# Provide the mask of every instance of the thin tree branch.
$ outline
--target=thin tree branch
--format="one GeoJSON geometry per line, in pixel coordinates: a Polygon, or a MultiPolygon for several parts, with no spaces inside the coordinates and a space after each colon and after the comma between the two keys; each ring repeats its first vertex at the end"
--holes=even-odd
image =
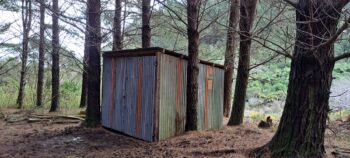
{"type": "Polygon", "coordinates": [[[297,6],[299,2],[299,0],[283,0],[295,8],[297,8],[297,6]]]}
{"type": "Polygon", "coordinates": [[[329,45],[334,43],[338,38],[349,26],[350,22],[350,18],[348,18],[344,23],[337,31],[333,36],[329,38],[326,42],[322,43],[319,45],[313,48],[312,51],[313,51],[320,48],[324,46],[329,46],[329,45]]]}
{"type": "Polygon", "coordinates": [[[280,54],[276,53],[275,55],[270,58],[269,59],[257,64],[253,65],[250,66],[249,70],[255,69],[256,68],[262,65],[264,65],[270,62],[276,58],[282,54],[280,54]]]}
{"type": "Polygon", "coordinates": [[[350,0],[335,0],[335,4],[336,2],[335,7],[339,8],[343,8],[346,4],[350,2],[350,0]]]}
{"type": "Polygon", "coordinates": [[[336,57],[334,57],[333,61],[336,62],[343,59],[350,58],[350,52],[345,52],[347,53],[343,53],[343,54],[336,57]]]}
{"type": "Polygon", "coordinates": [[[180,21],[185,25],[187,26],[187,22],[184,21],[179,14],[164,3],[159,0],[156,0],[158,3],[162,5],[175,15],[178,19],[180,21]]]}

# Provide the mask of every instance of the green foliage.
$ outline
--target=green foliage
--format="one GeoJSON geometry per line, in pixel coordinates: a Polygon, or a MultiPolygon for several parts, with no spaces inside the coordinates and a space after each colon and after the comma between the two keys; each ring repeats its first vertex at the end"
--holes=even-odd
{"type": "Polygon", "coordinates": [[[349,77],[350,75],[350,63],[348,62],[338,62],[337,64],[336,62],[333,72],[333,77],[336,79],[345,79],[349,77]]]}
{"type": "Polygon", "coordinates": [[[75,81],[71,80],[64,80],[60,87],[61,97],[60,109],[70,111],[75,109],[79,107],[80,100],[81,84],[75,81]]]}
{"type": "MultiPolygon", "coordinates": [[[[74,66],[75,62],[64,57],[63,57],[61,61],[67,63],[61,67],[61,77],[60,94],[61,96],[60,101],[60,105],[59,109],[60,113],[67,114],[77,113],[79,110],[80,95],[81,87],[80,78],[81,74],[75,72],[78,66],[74,66]]],[[[11,68],[11,71],[3,75],[0,75],[0,108],[16,108],[16,100],[18,93],[20,67],[18,64],[20,59],[14,59],[7,63],[4,68],[5,70],[11,68]]],[[[36,107],[36,100],[37,64],[39,64],[34,61],[28,65],[28,71],[27,82],[25,92],[24,104],[23,108],[28,109],[32,109],[36,107]]],[[[43,112],[48,112],[50,107],[51,99],[51,68],[47,67],[45,71],[45,75],[43,103],[43,108],[36,109],[43,112]]],[[[4,64],[9,59],[0,60],[0,66],[4,64]]],[[[0,74],[4,71],[0,70],[0,74]]]]}
{"type": "MultiPolygon", "coordinates": [[[[65,111],[69,111],[73,109],[78,109],[79,105],[80,97],[80,84],[75,82],[69,81],[63,81],[60,88],[61,88],[60,110],[65,111]]],[[[5,84],[0,84],[0,108],[14,108],[16,107],[15,103],[18,91],[18,81],[16,80],[10,79],[12,80],[7,80],[5,84]]],[[[36,97],[36,86],[32,86],[31,84],[27,84],[25,91],[25,95],[24,102],[25,103],[24,108],[29,109],[35,107],[36,97]]],[[[50,105],[51,89],[44,88],[44,109],[48,109],[50,105]]]]}
{"type": "Polygon", "coordinates": [[[256,97],[261,98],[267,101],[278,100],[280,100],[285,97],[285,96],[287,89],[289,73],[289,69],[288,63],[284,64],[281,64],[275,63],[270,65],[262,67],[256,70],[252,71],[251,76],[251,80],[249,81],[248,88],[248,92],[247,96],[250,97],[256,97]]]}
{"type": "Polygon", "coordinates": [[[71,80],[68,80],[64,81],[61,85],[61,94],[64,95],[68,95],[73,93],[77,93],[81,92],[79,91],[80,89],[80,85],[76,82],[71,80]]]}
{"type": "Polygon", "coordinates": [[[337,119],[341,119],[346,117],[349,116],[350,116],[350,109],[348,108],[346,109],[344,109],[333,112],[330,112],[329,116],[329,120],[333,121],[337,119]]]}

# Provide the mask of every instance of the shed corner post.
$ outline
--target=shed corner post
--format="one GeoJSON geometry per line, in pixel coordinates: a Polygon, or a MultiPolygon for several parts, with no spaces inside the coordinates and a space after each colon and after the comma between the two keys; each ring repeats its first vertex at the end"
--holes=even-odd
{"type": "Polygon", "coordinates": [[[160,140],[159,133],[160,127],[159,129],[159,124],[160,100],[160,91],[161,81],[160,77],[161,69],[161,54],[164,53],[164,49],[162,52],[157,52],[155,53],[156,57],[156,61],[155,66],[156,66],[155,83],[155,94],[156,92],[155,98],[154,115],[154,119],[153,124],[154,122],[154,126],[153,133],[154,131],[154,136],[153,140],[155,141],[159,141],[160,140]]]}

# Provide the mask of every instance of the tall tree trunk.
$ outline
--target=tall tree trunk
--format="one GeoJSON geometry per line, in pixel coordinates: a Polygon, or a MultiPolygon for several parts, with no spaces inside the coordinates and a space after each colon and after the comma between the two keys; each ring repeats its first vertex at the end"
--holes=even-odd
{"type": "Polygon", "coordinates": [[[51,105],[50,112],[55,112],[57,109],[59,105],[59,100],[60,96],[59,91],[59,70],[60,72],[59,65],[59,51],[60,47],[59,38],[59,28],[58,19],[59,11],[58,4],[58,0],[53,0],[53,6],[52,25],[52,48],[53,46],[52,55],[52,90],[51,105]]]}
{"type": "Polygon", "coordinates": [[[199,61],[198,57],[199,53],[198,51],[199,43],[198,21],[200,5],[200,0],[187,0],[187,8],[188,30],[187,34],[188,36],[188,56],[189,54],[187,73],[188,73],[187,78],[187,96],[186,119],[185,131],[197,130],[198,128],[197,120],[198,94],[198,87],[199,61]]]}
{"type": "MultiPolygon", "coordinates": [[[[86,22],[85,27],[85,32],[84,49],[83,65],[82,82],[82,87],[80,103],[80,108],[86,107],[87,103],[88,83],[88,60],[89,56],[88,47],[88,25],[86,22]]],[[[88,17],[87,12],[88,12],[88,8],[86,8],[86,21],[88,21],[88,17]]]]}
{"type": "Polygon", "coordinates": [[[150,0],[142,0],[142,48],[147,48],[151,46],[151,30],[150,23],[151,13],[150,0]]]}
{"type": "MultiPolygon", "coordinates": [[[[85,33],[84,50],[83,65],[82,82],[82,87],[80,103],[80,108],[86,107],[87,103],[87,99],[88,85],[88,58],[89,54],[88,49],[88,45],[87,41],[88,39],[88,35],[87,30],[85,33]]],[[[86,24],[86,30],[88,26],[86,24]]]]}
{"type": "Polygon", "coordinates": [[[87,28],[88,36],[88,41],[87,39],[89,56],[88,59],[88,95],[87,100],[88,104],[87,107],[87,111],[85,125],[88,127],[97,127],[100,122],[100,86],[101,64],[100,46],[101,44],[101,28],[100,19],[101,7],[100,0],[88,0],[87,3],[88,12],[87,13],[87,20],[88,30],[87,28]]]}
{"type": "Polygon", "coordinates": [[[122,0],[115,0],[115,11],[113,27],[113,51],[122,50],[123,46],[122,31],[121,33],[122,27],[121,28],[122,23],[121,17],[122,7],[122,0]]]}
{"type": "Polygon", "coordinates": [[[240,2],[240,0],[231,0],[230,5],[230,11],[229,26],[227,34],[226,50],[225,55],[225,61],[224,65],[226,69],[225,68],[224,85],[224,115],[225,117],[229,117],[230,109],[231,105],[232,87],[233,77],[234,71],[234,67],[236,39],[236,33],[239,20],[240,12],[239,8],[240,2]]]}
{"type": "Polygon", "coordinates": [[[296,19],[297,23],[296,36],[296,44],[294,50],[289,78],[288,92],[284,109],[277,132],[269,143],[264,148],[271,151],[273,157],[324,157],[325,150],[324,145],[324,137],[326,126],[326,122],[329,110],[329,98],[332,79],[332,72],[334,65],[333,57],[334,55],[334,43],[323,45],[322,44],[335,35],[342,7],[335,5],[338,1],[332,1],[324,0],[320,1],[300,0],[296,7],[296,19]]]}
{"type": "Polygon", "coordinates": [[[43,96],[44,77],[44,73],[45,55],[45,14],[45,0],[40,0],[40,33],[39,52],[39,61],[38,68],[37,87],[37,96],[36,105],[38,106],[42,106],[43,96]]]}
{"type": "Polygon", "coordinates": [[[234,98],[231,115],[228,125],[240,125],[243,121],[245,104],[246,92],[248,83],[250,64],[251,38],[251,31],[254,21],[256,9],[257,0],[245,0],[241,1],[241,5],[240,10],[241,15],[239,24],[240,32],[240,42],[239,57],[238,70],[237,74],[235,91],[234,98]]]}
{"type": "Polygon", "coordinates": [[[25,93],[25,89],[27,72],[27,65],[29,50],[28,46],[29,40],[29,33],[31,28],[32,14],[32,4],[31,0],[22,0],[22,16],[23,32],[21,61],[22,62],[21,67],[20,81],[18,97],[16,102],[18,106],[18,108],[22,108],[23,104],[24,97],[25,93]]]}

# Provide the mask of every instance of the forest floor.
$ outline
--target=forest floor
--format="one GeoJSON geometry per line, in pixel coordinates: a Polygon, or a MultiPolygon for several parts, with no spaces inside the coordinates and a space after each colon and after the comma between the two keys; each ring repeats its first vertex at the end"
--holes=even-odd
{"type": "MultiPolygon", "coordinates": [[[[163,141],[151,143],[136,139],[120,134],[112,132],[103,128],[89,129],[79,127],[79,123],[67,123],[61,124],[46,122],[41,122],[29,123],[26,121],[22,121],[14,123],[7,123],[4,119],[0,119],[0,157],[64,157],[68,158],[83,157],[226,157],[243,158],[248,156],[251,150],[267,143],[273,135],[276,127],[269,129],[261,129],[257,128],[255,123],[250,123],[243,126],[233,127],[225,127],[220,130],[211,130],[195,132],[189,132],[183,135],[163,141]]],[[[327,130],[325,142],[328,157],[335,157],[333,153],[339,153],[341,150],[345,157],[350,155],[350,120],[338,120],[329,124],[330,130],[327,130]]],[[[12,109],[0,109],[6,116],[19,111],[12,109]]]]}

